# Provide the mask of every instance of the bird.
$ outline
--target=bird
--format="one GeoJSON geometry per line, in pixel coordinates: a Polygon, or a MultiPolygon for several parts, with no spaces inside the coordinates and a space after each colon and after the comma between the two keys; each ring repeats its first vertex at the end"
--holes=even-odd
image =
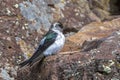
{"type": "Polygon", "coordinates": [[[37,62],[42,63],[43,60],[48,56],[56,54],[62,49],[65,43],[65,37],[63,33],[63,27],[62,23],[58,22],[56,22],[50,25],[52,26],[50,27],[48,32],[44,35],[40,42],[38,47],[31,57],[31,58],[28,59],[19,64],[21,68],[22,67],[26,65],[30,65],[31,66],[35,63],[37,62]]]}

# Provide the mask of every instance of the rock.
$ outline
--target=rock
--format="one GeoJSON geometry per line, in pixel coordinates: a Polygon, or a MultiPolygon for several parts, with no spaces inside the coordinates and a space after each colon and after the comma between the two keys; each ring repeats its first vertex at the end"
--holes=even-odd
{"type": "Polygon", "coordinates": [[[2,77],[2,79],[7,80],[14,80],[14,78],[11,78],[7,71],[5,69],[1,69],[0,77],[2,77]]]}
{"type": "Polygon", "coordinates": [[[109,12],[98,8],[95,8],[92,10],[95,15],[96,13],[96,17],[97,16],[102,20],[110,20],[111,19],[110,14],[109,12]]]}
{"type": "Polygon", "coordinates": [[[36,0],[38,1],[34,1],[28,2],[30,1],[25,1],[21,3],[20,2],[20,7],[21,13],[29,22],[30,23],[28,27],[32,30],[37,30],[41,29],[42,26],[45,31],[47,31],[48,30],[50,25],[52,24],[50,23],[56,21],[60,21],[68,28],[73,28],[77,30],[78,30],[84,26],[85,25],[89,23],[94,21],[98,21],[100,22],[101,20],[110,19],[109,16],[110,14],[107,9],[109,8],[109,0],[105,1],[103,1],[101,0],[100,2],[96,0],[90,1],[85,0],[81,0],[77,1],[73,0],[68,1],[64,0],[53,1],[45,0],[47,1],[41,0],[36,0]],[[99,4],[100,6],[95,5],[93,4],[99,4]],[[108,5],[103,5],[106,4],[108,5]],[[94,9],[91,9],[92,8],[94,9]],[[30,13],[32,14],[29,14],[30,13]]]}
{"type": "Polygon", "coordinates": [[[119,31],[119,19],[117,15],[111,18],[110,14],[119,14],[119,0],[64,0],[1,0],[0,3],[0,80],[22,80],[20,79],[27,80],[37,80],[42,79],[55,80],[59,79],[61,80],[66,79],[64,80],[70,79],[74,80],[79,79],[89,80],[93,79],[104,80],[108,79],[115,80],[120,79],[119,75],[120,71],[120,65],[119,36],[120,32],[119,31]],[[62,51],[57,55],[47,57],[41,66],[41,69],[36,66],[31,67],[27,66],[24,68],[19,68],[18,64],[26,59],[26,58],[31,56],[38,45],[41,38],[48,30],[50,26],[54,21],[58,21],[62,22],[66,29],[64,32],[66,37],[66,42],[64,47],[62,51]],[[115,34],[114,31],[118,31],[115,34]]]}
{"type": "Polygon", "coordinates": [[[84,27],[79,30],[79,32],[74,35],[70,36],[66,39],[69,39],[67,40],[73,43],[79,44],[81,47],[85,40],[86,41],[90,41],[98,39],[103,38],[110,36],[113,32],[120,29],[119,24],[120,26],[120,21],[119,23],[120,19],[119,18],[117,19],[115,19],[111,21],[99,22],[93,22],[89,24],[84,26],[84,27]]]}
{"type": "MultiPolygon", "coordinates": [[[[117,51],[118,54],[120,54],[120,51],[118,47],[116,46],[119,46],[120,36],[116,31],[114,34],[106,38],[106,40],[104,40],[98,48],[90,50],[91,51],[83,52],[75,52],[70,54],[70,52],[66,54],[63,54],[61,53],[54,56],[47,57],[43,62],[44,63],[40,66],[37,62],[35,66],[34,64],[34,67],[29,68],[29,66],[22,68],[18,71],[18,80],[24,79],[27,80],[27,79],[32,80],[69,80],[82,80],[101,79],[99,80],[114,79],[114,78],[119,79],[120,77],[119,69],[118,67],[120,66],[116,66],[116,64],[120,64],[116,59],[117,56],[114,52],[114,54],[111,52],[117,51]],[[26,75],[27,73],[27,77],[26,75]]],[[[118,32],[120,32],[119,30],[118,32]]]]}

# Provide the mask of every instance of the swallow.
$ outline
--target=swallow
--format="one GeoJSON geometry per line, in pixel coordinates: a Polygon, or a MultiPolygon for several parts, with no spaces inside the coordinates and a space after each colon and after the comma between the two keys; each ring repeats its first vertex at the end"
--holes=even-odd
{"type": "Polygon", "coordinates": [[[42,62],[45,58],[45,57],[56,54],[63,48],[65,41],[65,37],[63,33],[62,34],[63,30],[63,26],[60,22],[56,22],[52,24],[49,30],[43,37],[40,42],[38,47],[34,53],[31,57],[32,58],[30,58],[27,60],[26,60],[23,62],[19,64],[21,68],[22,67],[26,65],[30,65],[31,67],[34,63],[38,62],[42,62]]]}

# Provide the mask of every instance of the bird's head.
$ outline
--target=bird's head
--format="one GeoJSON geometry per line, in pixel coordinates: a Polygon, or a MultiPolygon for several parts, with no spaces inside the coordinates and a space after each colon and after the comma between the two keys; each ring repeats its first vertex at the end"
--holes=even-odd
{"type": "Polygon", "coordinates": [[[52,24],[50,29],[53,30],[58,30],[62,32],[63,31],[63,27],[62,23],[58,22],[56,22],[52,24]]]}

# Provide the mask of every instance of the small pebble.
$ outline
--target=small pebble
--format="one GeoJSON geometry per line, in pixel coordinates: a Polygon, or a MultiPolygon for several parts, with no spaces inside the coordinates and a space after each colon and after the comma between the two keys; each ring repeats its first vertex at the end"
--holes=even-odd
{"type": "Polygon", "coordinates": [[[20,6],[17,4],[15,4],[14,7],[17,8],[20,6]]]}
{"type": "Polygon", "coordinates": [[[7,13],[6,14],[10,15],[11,13],[11,12],[7,7],[6,9],[7,13]]]}

